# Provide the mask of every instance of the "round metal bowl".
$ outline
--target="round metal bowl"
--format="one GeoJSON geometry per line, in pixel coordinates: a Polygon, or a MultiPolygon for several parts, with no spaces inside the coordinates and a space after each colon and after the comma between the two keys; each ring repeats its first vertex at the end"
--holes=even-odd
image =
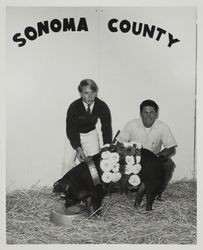
{"type": "Polygon", "coordinates": [[[75,205],[68,208],[63,208],[60,210],[51,212],[50,217],[50,221],[57,225],[62,226],[69,226],[73,224],[75,222],[80,219],[88,216],[88,213],[84,206],[79,205],[75,205]]]}

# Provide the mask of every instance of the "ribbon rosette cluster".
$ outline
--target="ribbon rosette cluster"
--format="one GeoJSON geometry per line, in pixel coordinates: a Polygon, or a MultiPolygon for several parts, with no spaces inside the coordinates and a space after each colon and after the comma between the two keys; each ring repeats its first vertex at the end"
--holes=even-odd
{"type": "Polygon", "coordinates": [[[140,152],[141,146],[140,144],[135,142],[123,143],[118,142],[115,144],[108,144],[104,145],[102,150],[101,155],[100,167],[103,172],[102,175],[102,180],[106,183],[114,182],[118,182],[122,177],[122,175],[128,175],[128,181],[131,185],[136,186],[140,184],[140,179],[138,175],[136,175],[140,172],[141,168],[140,162],[141,158],[141,154],[140,152]]]}
{"type": "Polygon", "coordinates": [[[121,179],[121,174],[119,171],[119,155],[117,152],[104,151],[101,155],[102,159],[100,163],[100,166],[103,172],[102,176],[102,180],[107,183],[111,182],[110,181],[116,182],[121,179]]]}

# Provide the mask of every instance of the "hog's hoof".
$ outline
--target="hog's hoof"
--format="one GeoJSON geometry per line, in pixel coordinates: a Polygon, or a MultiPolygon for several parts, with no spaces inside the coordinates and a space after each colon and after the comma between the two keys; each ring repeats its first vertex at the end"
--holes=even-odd
{"type": "Polygon", "coordinates": [[[136,210],[141,209],[141,204],[138,204],[136,203],[135,202],[134,207],[136,210]]]}

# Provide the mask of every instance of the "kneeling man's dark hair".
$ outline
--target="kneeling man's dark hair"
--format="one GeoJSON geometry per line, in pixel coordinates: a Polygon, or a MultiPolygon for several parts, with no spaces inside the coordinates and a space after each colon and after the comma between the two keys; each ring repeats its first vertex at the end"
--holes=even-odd
{"type": "Polygon", "coordinates": [[[156,102],[152,100],[148,99],[146,100],[144,100],[140,105],[140,112],[142,112],[143,108],[146,106],[150,106],[154,108],[156,112],[157,112],[159,108],[156,102]]]}

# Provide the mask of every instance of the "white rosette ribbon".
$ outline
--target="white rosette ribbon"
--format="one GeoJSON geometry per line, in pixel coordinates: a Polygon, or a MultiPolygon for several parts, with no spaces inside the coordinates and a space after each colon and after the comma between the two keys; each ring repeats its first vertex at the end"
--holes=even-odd
{"type": "Polygon", "coordinates": [[[101,157],[104,159],[109,159],[111,157],[111,153],[109,151],[105,151],[101,153],[101,157]]]}
{"type": "Polygon", "coordinates": [[[112,181],[115,182],[119,181],[120,180],[122,175],[121,174],[120,172],[114,172],[116,173],[112,173],[112,181]]]}
{"type": "Polygon", "coordinates": [[[141,182],[139,176],[134,174],[135,175],[131,175],[128,181],[129,181],[130,184],[134,186],[138,186],[140,183],[141,182]]]}
{"type": "Polygon", "coordinates": [[[137,155],[136,158],[136,164],[139,164],[141,160],[141,156],[137,155]]]}
{"type": "Polygon", "coordinates": [[[113,174],[110,172],[104,172],[101,177],[102,177],[102,181],[106,183],[110,183],[111,182],[113,178],[112,179],[113,175],[112,177],[113,174]]]}
{"type": "Polygon", "coordinates": [[[117,164],[113,164],[112,169],[111,169],[114,173],[119,172],[119,163],[115,163],[117,164]]]}
{"type": "Polygon", "coordinates": [[[128,148],[126,147],[132,147],[134,145],[130,142],[123,142],[124,147],[128,148]]]}
{"type": "Polygon", "coordinates": [[[119,162],[119,158],[120,158],[118,153],[116,152],[112,152],[114,153],[110,153],[110,157],[113,164],[114,163],[115,164],[119,162]]]}
{"type": "Polygon", "coordinates": [[[133,165],[127,164],[125,168],[125,174],[129,175],[129,174],[133,173],[133,165]]]}
{"type": "Polygon", "coordinates": [[[111,160],[107,159],[102,159],[100,163],[100,166],[103,171],[104,172],[108,172],[112,170],[112,164],[111,160]]]}
{"type": "Polygon", "coordinates": [[[137,142],[139,143],[136,143],[138,149],[141,149],[142,147],[141,143],[137,142]]]}
{"type": "Polygon", "coordinates": [[[132,169],[132,173],[134,174],[138,174],[140,172],[141,168],[142,168],[140,164],[136,164],[134,165],[133,165],[131,169],[132,169]]]}
{"type": "Polygon", "coordinates": [[[129,165],[133,165],[135,162],[134,157],[132,156],[127,155],[125,158],[125,160],[128,166],[129,165]]]}

